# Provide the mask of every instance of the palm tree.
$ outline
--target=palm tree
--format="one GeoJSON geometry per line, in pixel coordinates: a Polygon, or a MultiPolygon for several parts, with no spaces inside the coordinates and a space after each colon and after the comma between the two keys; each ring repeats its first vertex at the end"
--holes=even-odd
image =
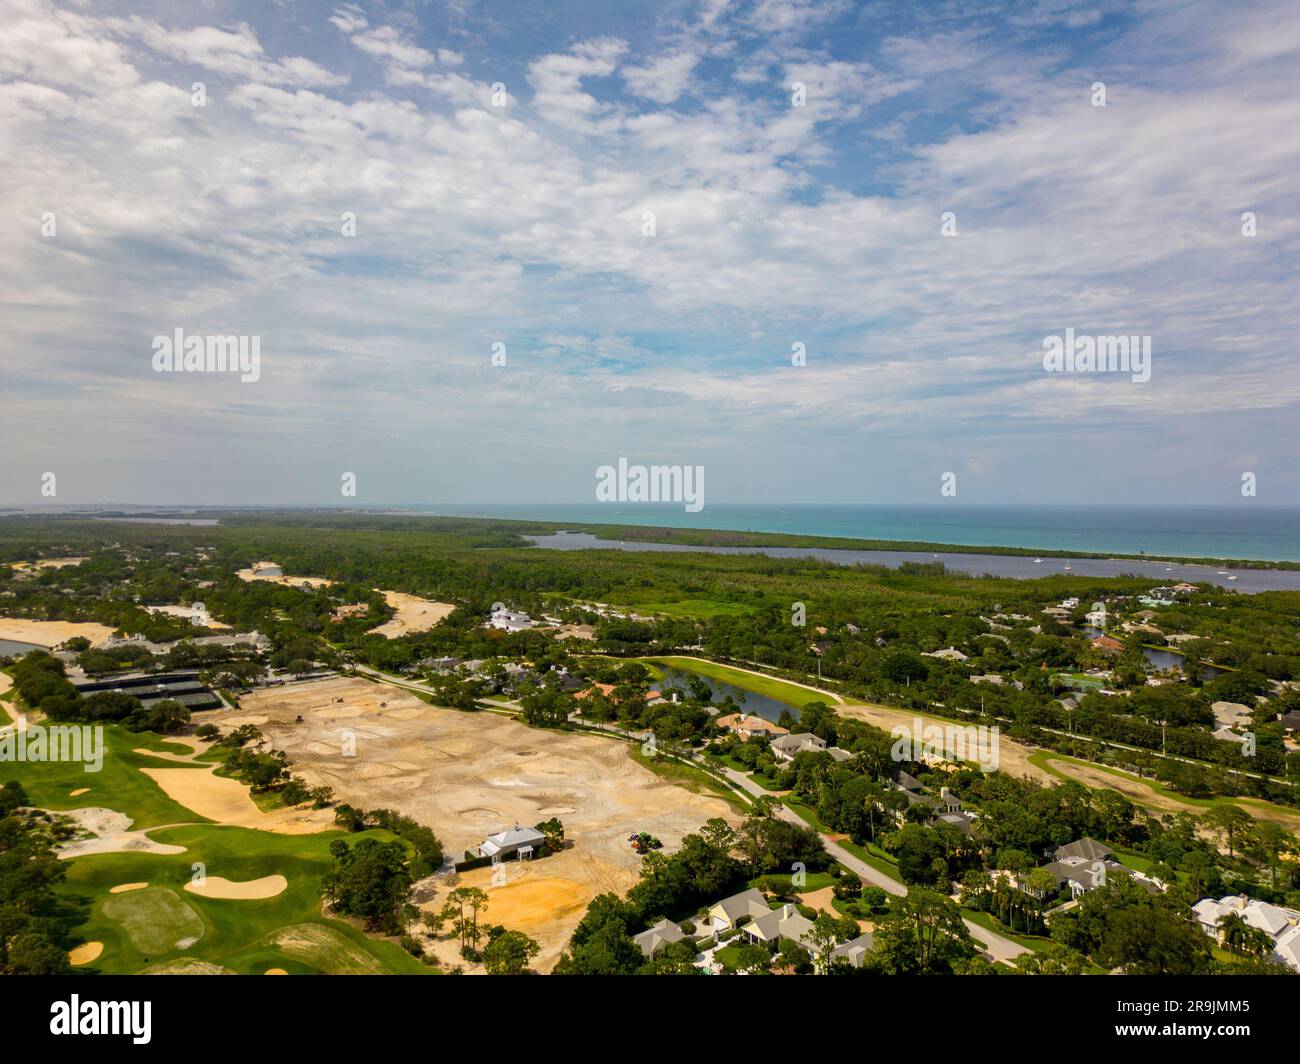
{"type": "Polygon", "coordinates": [[[1221,941],[1228,951],[1234,953],[1243,953],[1251,929],[1239,913],[1229,912],[1221,917],[1218,926],[1221,941]]]}

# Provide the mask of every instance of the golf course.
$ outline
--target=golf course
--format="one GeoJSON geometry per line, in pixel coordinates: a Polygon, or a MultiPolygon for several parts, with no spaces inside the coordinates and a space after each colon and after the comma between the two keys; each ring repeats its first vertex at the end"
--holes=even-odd
{"type": "MultiPolygon", "coordinates": [[[[351,922],[322,915],[321,880],[331,867],[330,843],[345,833],[336,829],[289,833],[274,813],[266,821],[282,830],[263,830],[220,823],[199,814],[174,799],[147,772],[169,769],[211,776],[214,758],[189,745],[106,725],[102,771],[88,773],[80,762],[7,762],[0,766],[0,783],[17,779],[34,807],[67,817],[77,833],[63,845],[67,878],[57,889],[63,900],[85,915],[77,933],[85,941],[70,952],[75,971],[104,973],[303,974],[429,973],[429,969],[393,941],[369,936],[351,922]]],[[[391,842],[390,832],[373,830],[347,835],[352,843],[368,837],[391,842]]],[[[5,698],[12,710],[14,691],[5,698]]]]}

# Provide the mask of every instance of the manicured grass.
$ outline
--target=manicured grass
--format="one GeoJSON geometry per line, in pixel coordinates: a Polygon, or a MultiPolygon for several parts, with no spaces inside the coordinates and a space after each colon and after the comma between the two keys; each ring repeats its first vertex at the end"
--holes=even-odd
{"type": "Polygon", "coordinates": [[[1158,780],[1144,777],[1113,767],[1072,757],[1052,751],[1039,751],[1030,755],[1029,761],[1060,779],[1075,782],[1074,778],[1052,766],[1051,761],[1065,761],[1087,767],[1118,778],[1144,784],[1154,792],[1170,799],[1207,810],[1223,805],[1254,806],[1260,809],[1298,815],[1299,811],[1255,798],[1227,798],[1221,797],[1212,799],[1189,797],[1169,788],[1158,780]]]}
{"type": "Polygon", "coordinates": [[[750,881],[749,886],[761,889],[765,885],[768,889],[781,893],[796,892],[801,894],[816,891],[835,884],[839,881],[827,872],[807,872],[805,876],[805,885],[795,888],[792,883],[792,876],[788,874],[774,874],[759,876],[750,881]]]}
{"type": "MultiPolygon", "coordinates": [[[[237,972],[260,974],[270,967],[335,974],[368,972],[426,972],[430,971],[393,942],[371,939],[344,921],[325,918],[321,912],[320,881],[333,864],[328,845],[343,833],[333,831],[301,836],[286,836],[240,828],[197,825],[159,830],[151,836],[160,842],[187,847],[185,853],[174,855],[131,853],[92,855],[71,861],[62,893],[92,901],[89,919],[79,932],[88,940],[104,942],[104,954],[90,967],[106,973],[129,973],[189,959],[208,962],[237,972]],[[288,880],[288,888],[276,897],[257,900],[208,899],[184,890],[197,861],[207,875],[242,882],[280,873],[288,880]],[[121,894],[108,893],[114,885],[147,881],[149,889],[121,894]],[[186,948],[177,941],[198,935],[198,940],[186,948]]],[[[375,830],[353,836],[349,841],[371,836],[388,842],[394,836],[375,830]]]]}
{"type": "Polygon", "coordinates": [[[756,612],[757,606],[727,601],[707,599],[684,599],[670,602],[650,602],[630,604],[627,608],[635,612],[660,614],[674,618],[706,619],[722,616],[749,616],[756,612]]]}
{"type": "Polygon", "coordinates": [[[665,656],[638,660],[644,663],[657,663],[686,672],[692,672],[785,703],[795,708],[801,708],[809,703],[818,701],[830,703],[834,701],[831,697],[774,677],[759,675],[714,662],[683,656],[665,656]]]}
{"type": "Polygon", "coordinates": [[[187,754],[188,749],[152,734],[130,732],[116,725],[105,725],[104,730],[104,756],[100,772],[87,772],[84,763],[56,762],[6,762],[0,765],[0,782],[14,778],[22,784],[33,805],[55,811],[97,806],[114,809],[131,817],[133,830],[167,824],[202,823],[209,822],[173,800],[139,768],[184,768],[181,764],[134,753],[137,748],[187,754]],[[71,791],[88,788],[87,793],[73,797],[71,791]]]}
{"type": "Polygon", "coordinates": [[[724,800],[737,812],[744,815],[750,811],[747,798],[720,781],[701,768],[665,758],[652,758],[644,754],[638,744],[629,748],[629,756],[638,763],[662,778],[695,793],[709,793],[724,800]]]}
{"type": "Polygon", "coordinates": [[[1037,952],[1049,951],[1056,947],[1050,938],[1039,936],[1031,936],[1013,932],[989,913],[963,907],[961,911],[963,917],[983,928],[1010,940],[1027,949],[1037,952]]]}

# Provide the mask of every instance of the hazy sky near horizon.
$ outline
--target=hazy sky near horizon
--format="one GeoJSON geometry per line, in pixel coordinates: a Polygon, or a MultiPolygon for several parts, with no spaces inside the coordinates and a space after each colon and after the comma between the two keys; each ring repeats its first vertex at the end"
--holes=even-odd
{"type": "Polygon", "coordinates": [[[0,506],[95,502],[257,504],[594,500],[596,467],[618,461],[705,466],[708,501],[939,502],[942,473],[955,472],[960,502],[1298,503],[1300,252],[1300,5],[1290,2],[853,3],[849,0],[557,0],[540,3],[99,2],[0,0],[0,316],[0,506]],[[152,339],[176,331],[260,337],[261,376],[154,372],[152,339]],[[1151,376],[1044,372],[1043,339],[1065,332],[1151,336],[1151,376]],[[1258,500],[1241,498],[1242,473],[1258,475],[1258,500]],[[356,473],[356,498],[340,499],[342,473],[356,473]],[[42,473],[57,474],[57,498],[41,497],[42,473]],[[805,345],[807,365],[791,365],[792,344],[805,345]]]}

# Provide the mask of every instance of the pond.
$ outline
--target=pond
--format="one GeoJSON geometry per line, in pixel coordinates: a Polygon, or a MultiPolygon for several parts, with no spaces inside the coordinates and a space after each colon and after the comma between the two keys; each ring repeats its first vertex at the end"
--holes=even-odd
{"type": "Polygon", "coordinates": [[[664,665],[655,665],[662,675],[657,685],[661,690],[675,686],[688,693],[690,689],[689,681],[693,677],[706,683],[712,693],[715,704],[720,704],[729,696],[737,706],[739,711],[755,715],[774,723],[779,721],[782,714],[787,712],[797,720],[801,714],[797,708],[767,696],[739,688],[731,684],[696,673],[664,665]]]}
{"type": "Polygon", "coordinates": [[[36,644],[0,639],[0,657],[7,657],[12,656],[16,657],[24,655],[33,650],[43,650],[47,648],[36,644]]]}
{"type": "MultiPolygon", "coordinates": [[[[1173,668],[1181,668],[1184,663],[1184,655],[1172,650],[1143,647],[1143,654],[1147,661],[1156,669],[1161,670],[1173,668]]],[[[1228,670],[1212,665],[1202,664],[1201,669],[1202,679],[1207,679],[1224,673],[1228,670]]],[[[1090,626],[1084,626],[1084,631],[1091,639],[1104,634],[1100,629],[1090,626]]]]}

